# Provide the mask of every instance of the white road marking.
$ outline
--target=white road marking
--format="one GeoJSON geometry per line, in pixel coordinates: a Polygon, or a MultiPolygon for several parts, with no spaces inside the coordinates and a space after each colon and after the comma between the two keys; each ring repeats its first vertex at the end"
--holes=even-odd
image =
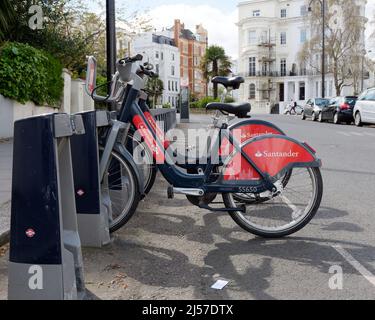
{"type": "Polygon", "coordinates": [[[364,135],[368,136],[375,137],[375,133],[365,132],[364,135]]]}
{"type": "Polygon", "coordinates": [[[339,132],[337,133],[348,137],[352,136],[348,133],[346,132],[345,132],[339,132]]]}
{"type": "Polygon", "coordinates": [[[375,286],[375,276],[362,265],[356,260],[355,260],[353,256],[340,246],[336,245],[338,246],[333,246],[333,247],[339,254],[343,256],[346,261],[353,267],[367,280],[374,286],[375,286]]]}
{"type": "Polygon", "coordinates": [[[338,131],[337,133],[344,136],[349,137],[364,137],[366,136],[375,137],[375,133],[367,132],[361,132],[363,133],[355,132],[348,132],[338,131]]]}

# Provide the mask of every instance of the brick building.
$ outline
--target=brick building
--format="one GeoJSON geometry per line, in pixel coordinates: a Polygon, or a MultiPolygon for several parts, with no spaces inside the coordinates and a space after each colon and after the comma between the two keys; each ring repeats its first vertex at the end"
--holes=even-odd
{"type": "Polygon", "coordinates": [[[204,97],[207,91],[207,86],[206,81],[203,76],[203,73],[200,67],[201,66],[201,62],[207,48],[208,38],[208,31],[201,25],[196,26],[195,32],[185,28],[185,25],[179,20],[175,20],[174,26],[169,30],[173,36],[176,44],[180,50],[180,59],[181,57],[180,67],[181,85],[186,86],[188,85],[192,93],[199,98],[204,97]]]}

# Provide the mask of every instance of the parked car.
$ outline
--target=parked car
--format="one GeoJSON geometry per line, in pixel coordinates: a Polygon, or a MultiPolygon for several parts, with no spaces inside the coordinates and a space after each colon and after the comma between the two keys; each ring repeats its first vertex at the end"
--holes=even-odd
{"type": "Polygon", "coordinates": [[[340,124],[344,122],[350,125],[354,120],[353,111],[358,97],[354,96],[346,96],[342,97],[337,97],[330,100],[329,106],[323,108],[322,113],[322,121],[331,121],[335,124],[340,124]]]}
{"type": "Polygon", "coordinates": [[[322,110],[329,105],[329,99],[317,98],[313,99],[309,99],[306,104],[304,108],[304,110],[302,114],[302,120],[307,120],[305,119],[310,118],[314,121],[318,120],[322,122],[323,121],[322,116],[322,110]]]}
{"type": "Polygon", "coordinates": [[[372,88],[367,90],[361,94],[357,101],[353,112],[356,126],[361,126],[366,123],[373,124],[375,124],[375,88],[372,88]]]}

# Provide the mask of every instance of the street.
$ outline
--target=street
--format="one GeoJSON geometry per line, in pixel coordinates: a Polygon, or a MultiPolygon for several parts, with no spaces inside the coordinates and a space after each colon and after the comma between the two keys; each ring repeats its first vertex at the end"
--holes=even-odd
{"type": "MultiPolygon", "coordinates": [[[[375,127],[336,126],[332,124],[303,121],[298,117],[266,115],[253,117],[273,122],[292,137],[309,143],[318,153],[323,162],[324,196],[321,208],[316,217],[304,230],[290,237],[279,240],[263,240],[241,230],[227,214],[211,213],[191,206],[184,196],[178,196],[173,200],[167,200],[167,184],[161,177],[148,198],[142,203],[132,221],[115,235],[113,243],[105,249],[84,249],[84,262],[87,288],[99,299],[171,299],[175,300],[192,299],[341,299],[375,299],[375,225],[374,221],[375,167],[375,127]],[[343,272],[343,290],[332,290],[329,285],[333,275],[331,267],[341,267],[343,272]],[[219,279],[228,280],[229,284],[222,290],[214,290],[210,287],[219,279]]],[[[5,299],[7,290],[7,254],[0,256],[0,299],[5,299]]],[[[207,116],[192,115],[193,122],[202,124],[211,121],[207,116]]]]}

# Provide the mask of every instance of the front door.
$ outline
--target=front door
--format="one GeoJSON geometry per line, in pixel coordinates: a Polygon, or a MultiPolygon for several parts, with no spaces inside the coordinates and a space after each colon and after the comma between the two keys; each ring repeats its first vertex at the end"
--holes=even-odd
{"type": "Polygon", "coordinates": [[[280,102],[284,102],[285,101],[284,90],[284,83],[280,83],[279,86],[279,100],[280,102]]]}

